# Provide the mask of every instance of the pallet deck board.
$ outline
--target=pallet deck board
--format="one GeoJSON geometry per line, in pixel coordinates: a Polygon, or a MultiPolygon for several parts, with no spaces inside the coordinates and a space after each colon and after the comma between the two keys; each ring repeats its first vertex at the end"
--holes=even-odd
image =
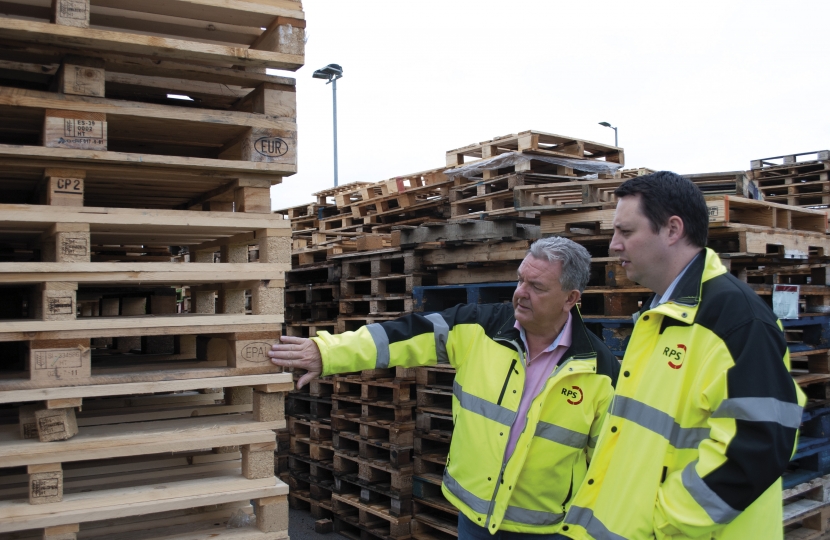
{"type": "Polygon", "coordinates": [[[0,38],[15,41],[65,47],[81,51],[90,50],[105,50],[120,53],[217,64],[232,64],[256,67],[267,67],[292,71],[299,69],[304,63],[304,57],[300,55],[279,53],[217,44],[203,43],[159,36],[151,36],[118,31],[64,26],[36,21],[2,18],[0,22],[0,38]]]}
{"type": "Polygon", "coordinates": [[[0,381],[0,403],[8,403],[104,396],[113,396],[165,392],[174,392],[216,387],[229,387],[278,384],[285,386],[286,391],[292,388],[293,384],[290,373],[274,373],[271,367],[253,369],[249,368],[236,370],[226,369],[209,369],[172,372],[152,372],[141,374],[95,376],[89,379],[79,381],[79,385],[56,387],[51,381],[0,381]],[[227,375],[235,371],[263,371],[260,373],[251,373],[227,375]]]}
{"type": "Polygon", "coordinates": [[[120,517],[238,501],[240,500],[287,495],[289,487],[273,477],[257,480],[248,480],[236,474],[217,477],[165,484],[108,490],[90,493],[66,494],[62,502],[51,505],[30,505],[26,502],[14,501],[0,504],[0,532],[9,532],[28,529],[33,522],[40,527],[50,527],[120,517]]]}
{"type": "Polygon", "coordinates": [[[27,341],[33,339],[61,339],[79,337],[117,337],[235,332],[256,332],[273,330],[274,326],[283,323],[283,315],[230,315],[178,314],[169,316],[155,315],[106,317],[87,317],[75,320],[53,321],[9,320],[0,321],[0,341],[27,341]]]}
{"type": "Polygon", "coordinates": [[[191,451],[205,448],[273,442],[274,438],[273,430],[285,428],[285,421],[255,422],[251,413],[205,418],[192,418],[97,426],[89,426],[70,439],[56,443],[45,443],[35,439],[20,439],[16,427],[0,429],[0,454],[6,467],[103,459],[161,453],[191,451]]]}

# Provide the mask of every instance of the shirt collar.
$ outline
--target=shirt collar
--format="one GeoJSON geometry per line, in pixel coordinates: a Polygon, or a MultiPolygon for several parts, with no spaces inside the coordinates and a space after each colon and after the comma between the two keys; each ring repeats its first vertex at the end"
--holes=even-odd
{"type": "Polygon", "coordinates": [[[662,296],[656,293],[655,294],[650,305],[651,309],[655,308],[660,305],[672,299],[672,294],[685,273],[692,265],[699,256],[695,256],[674,279],[666,290],[662,296]]]}
{"type": "MultiPolygon", "coordinates": [[[[572,343],[572,315],[569,311],[567,321],[563,328],[554,340],[542,353],[552,352],[559,346],[570,347],[572,343]]],[[[527,342],[525,330],[517,320],[513,327],[519,330],[525,349],[529,351],[529,347],[527,342]]]]}

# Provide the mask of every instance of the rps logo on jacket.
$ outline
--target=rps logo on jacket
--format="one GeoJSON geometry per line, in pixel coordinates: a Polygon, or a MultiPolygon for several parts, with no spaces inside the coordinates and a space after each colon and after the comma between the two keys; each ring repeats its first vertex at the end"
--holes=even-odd
{"type": "Polygon", "coordinates": [[[687,349],[686,345],[677,343],[676,348],[669,347],[665,347],[663,352],[664,356],[668,357],[668,366],[676,370],[681,368],[685,360],[687,349]]]}
{"type": "Polygon", "coordinates": [[[561,393],[566,399],[568,403],[572,405],[576,405],[580,404],[583,400],[583,391],[577,386],[572,386],[571,389],[565,388],[562,389],[561,393]]]}

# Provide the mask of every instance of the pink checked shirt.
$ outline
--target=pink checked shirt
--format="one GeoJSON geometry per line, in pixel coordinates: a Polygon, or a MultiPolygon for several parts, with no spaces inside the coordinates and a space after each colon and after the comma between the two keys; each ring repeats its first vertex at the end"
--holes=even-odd
{"type": "MultiPolygon", "coordinates": [[[[528,358],[528,364],[526,368],[526,376],[524,389],[517,416],[510,430],[510,436],[504,458],[505,463],[512,456],[519,438],[526,425],[527,413],[532,402],[540,393],[554,369],[571,345],[572,341],[571,331],[572,325],[572,317],[570,313],[566,324],[551,345],[533,359],[528,358]]],[[[514,327],[519,330],[526,350],[529,350],[524,330],[517,320],[514,327]]]]}

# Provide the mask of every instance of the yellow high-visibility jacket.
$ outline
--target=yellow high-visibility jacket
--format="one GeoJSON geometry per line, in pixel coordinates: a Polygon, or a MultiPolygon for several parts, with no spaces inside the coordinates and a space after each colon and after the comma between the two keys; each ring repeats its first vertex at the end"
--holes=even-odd
{"type": "Polygon", "coordinates": [[[714,252],[706,248],[689,266],[668,302],[650,310],[647,304],[640,312],[621,367],[622,374],[588,474],[567,515],[562,533],[573,538],[603,540],[690,539],[753,540],[782,538],[782,498],[780,477],[794,452],[805,397],[789,374],[789,355],[782,326],[768,306],[751,289],[728,273],[714,252]]]}
{"type": "Polygon", "coordinates": [[[352,332],[333,336],[321,331],[315,339],[322,355],[325,375],[344,372],[398,366],[410,367],[449,363],[456,368],[452,402],[454,431],[443,480],[443,494],[470,519],[492,533],[501,530],[535,533],[557,533],[573,495],[583,479],[599,427],[610,403],[620,363],[598,338],[586,329],[576,307],[572,311],[572,344],[529,409],[527,424],[510,459],[504,464],[505,451],[524,390],[526,355],[519,331],[514,328],[513,306],[506,304],[466,304],[433,314],[411,314],[394,321],[368,325],[352,332]]]}

